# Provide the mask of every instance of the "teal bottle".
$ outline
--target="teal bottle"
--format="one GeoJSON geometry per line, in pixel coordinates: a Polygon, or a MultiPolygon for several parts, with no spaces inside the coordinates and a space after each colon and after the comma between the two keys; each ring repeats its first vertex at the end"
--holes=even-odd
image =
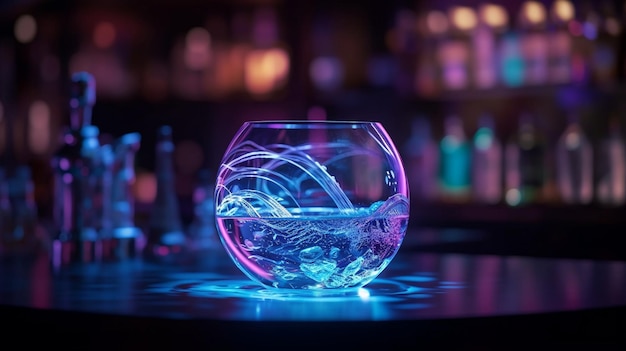
{"type": "Polygon", "coordinates": [[[469,194],[471,183],[471,177],[470,173],[472,144],[468,139],[464,130],[462,121],[457,115],[450,115],[445,120],[444,131],[444,135],[440,142],[440,163],[439,176],[441,193],[444,200],[453,200],[451,201],[465,200],[469,194]]]}
{"type": "Polygon", "coordinates": [[[473,137],[472,172],[472,198],[474,202],[492,204],[497,203],[501,200],[503,184],[502,179],[502,147],[495,131],[495,124],[493,119],[490,115],[486,114],[480,117],[477,129],[473,137]]]}

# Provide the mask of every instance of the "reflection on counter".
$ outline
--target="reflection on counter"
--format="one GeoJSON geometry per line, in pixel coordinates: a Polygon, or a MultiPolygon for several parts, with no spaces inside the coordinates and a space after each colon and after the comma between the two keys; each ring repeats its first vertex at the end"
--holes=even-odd
{"type": "Polygon", "coordinates": [[[626,293],[626,269],[625,262],[474,255],[418,253],[401,252],[392,265],[369,285],[362,289],[322,296],[300,292],[268,290],[253,283],[220,255],[193,254],[173,262],[150,262],[136,259],[114,262],[74,265],[62,270],[51,270],[49,259],[44,255],[25,260],[0,256],[0,275],[7,284],[0,285],[0,305],[33,306],[41,308],[70,310],[80,312],[149,316],[163,318],[188,319],[202,318],[224,320],[269,321],[381,321],[412,319],[472,317],[551,312],[607,307],[623,304],[626,293]]]}

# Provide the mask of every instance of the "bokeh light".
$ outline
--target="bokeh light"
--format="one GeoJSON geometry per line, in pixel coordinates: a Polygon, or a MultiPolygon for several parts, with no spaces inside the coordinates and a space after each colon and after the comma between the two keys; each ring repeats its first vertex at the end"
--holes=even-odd
{"type": "Polygon", "coordinates": [[[134,194],[137,202],[142,203],[153,203],[156,197],[157,189],[157,182],[156,177],[154,173],[145,171],[142,171],[137,173],[134,185],[134,194]]]}
{"type": "Polygon", "coordinates": [[[614,17],[607,17],[605,21],[605,31],[611,35],[616,36],[620,34],[621,32],[621,26],[619,20],[614,17]]]}
{"type": "Polygon", "coordinates": [[[445,14],[441,11],[433,10],[428,13],[426,20],[426,24],[429,31],[434,34],[437,35],[445,33],[448,29],[448,20],[445,14]]]}
{"type": "Polygon", "coordinates": [[[486,4],[480,8],[479,15],[482,21],[489,26],[493,28],[500,28],[505,27],[508,23],[508,15],[504,7],[499,5],[491,4],[486,4]]]}
{"type": "Polygon", "coordinates": [[[331,90],[339,88],[343,84],[344,74],[344,70],[343,65],[337,57],[329,56],[321,56],[312,60],[309,70],[310,77],[315,87],[321,90],[331,90]]]}
{"type": "Polygon", "coordinates": [[[36,154],[43,154],[50,148],[50,109],[47,103],[38,99],[32,103],[29,109],[28,118],[28,143],[31,151],[36,154]]]}
{"type": "Polygon", "coordinates": [[[193,70],[203,70],[210,64],[211,58],[211,35],[205,28],[199,27],[195,27],[188,32],[185,38],[184,60],[187,67],[193,70]]]}
{"type": "Polygon", "coordinates": [[[456,28],[463,31],[467,31],[471,30],[475,28],[477,24],[477,17],[475,12],[472,8],[463,6],[458,6],[451,9],[450,16],[451,21],[456,28]]]}
{"type": "Polygon", "coordinates": [[[289,58],[285,50],[278,48],[264,50],[253,50],[247,56],[245,62],[245,82],[247,90],[254,95],[263,95],[268,94],[279,88],[285,83],[289,69],[289,58]]]}
{"type": "Polygon", "coordinates": [[[505,196],[505,200],[508,205],[513,206],[518,206],[521,202],[521,193],[519,189],[513,188],[515,189],[510,189],[506,192],[505,196]]]}
{"type": "Polygon", "coordinates": [[[532,25],[536,25],[541,24],[546,20],[546,10],[543,4],[537,1],[526,1],[522,6],[522,14],[527,22],[532,25]]]}
{"type": "Polygon", "coordinates": [[[93,41],[96,47],[103,49],[109,48],[114,44],[116,39],[117,33],[115,26],[110,22],[106,21],[102,21],[97,24],[94,29],[93,36],[93,41]]]}
{"type": "Polygon", "coordinates": [[[574,18],[575,14],[575,9],[573,5],[570,1],[566,0],[556,0],[553,4],[552,9],[552,13],[553,19],[557,21],[566,22],[574,18]]]}
{"type": "Polygon", "coordinates": [[[35,37],[37,32],[37,24],[33,16],[26,14],[21,16],[16,20],[14,28],[14,33],[17,41],[21,43],[28,43],[32,41],[35,37]]]}

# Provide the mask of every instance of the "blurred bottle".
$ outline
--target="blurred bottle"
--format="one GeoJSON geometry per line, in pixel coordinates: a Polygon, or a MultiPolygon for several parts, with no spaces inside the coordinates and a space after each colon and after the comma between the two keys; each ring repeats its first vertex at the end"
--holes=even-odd
{"type": "Polygon", "coordinates": [[[442,75],[442,81],[444,89],[453,90],[460,90],[468,88],[472,80],[471,74],[472,60],[470,35],[477,25],[477,19],[475,11],[472,8],[463,6],[456,6],[450,9],[449,16],[451,24],[445,39],[440,42],[437,53],[441,67],[442,75]]]}
{"type": "Polygon", "coordinates": [[[546,10],[543,4],[537,1],[527,1],[523,3],[520,13],[519,23],[520,41],[520,50],[524,64],[524,77],[523,81],[525,85],[535,85],[544,84],[548,78],[548,38],[545,31],[546,27],[546,10]]]}
{"type": "Polygon", "coordinates": [[[473,137],[472,172],[472,196],[473,200],[479,203],[486,203],[493,204],[499,202],[502,196],[502,147],[496,135],[493,118],[489,115],[485,114],[479,120],[478,128],[473,137]]]}
{"type": "Polygon", "coordinates": [[[568,122],[566,127],[557,142],[556,150],[557,174],[557,184],[562,201],[568,204],[586,204],[591,202],[593,195],[593,152],[591,144],[582,128],[577,114],[571,113],[568,117],[568,122]]]}
{"type": "MultiPolygon", "coordinates": [[[[407,8],[401,8],[396,10],[393,30],[390,35],[391,40],[387,40],[387,45],[389,45],[393,54],[394,67],[395,73],[390,75],[389,81],[394,87],[396,92],[404,96],[410,96],[415,93],[416,64],[419,64],[418,46],[423,43],[418,37],[419,31],[417,23],[418,23],[415,11],[407,8]]],[[[367,70],[369,83],[373,86],[381,86],[377,82],[382,80],[375,77],[382,77],[384,71],[388,71],[380,65],[374,69],[374,61],[376,54],[368,56],[369,66],[367,70]]],[[[323,40],[328,41],[325,37],[323,40]]]]}
{"type": "Polygon", "coordinates": [[[507,143],[505,153],[505,199],[507,204],[514,206],[537,202],[542,200],[542,194],[546,180],[546,155],[547,149],[544,137],[536,125],[531,115],[524,113],[520,116],[518,123],[518,128],[512,139],[507,143]]]}
{"type": "MultiPolygon", "coordinates": [[[[116,140],[113,146],[113,159],[105,162],[111,162],[111,174],[107,175],[111,180],[111,188],[108,200],[110,204],[104,208],[110,213],[110,223],[105,224],[111,228],[111,253],[115,258],[122,259],[136,256],[143,248],[145,239],[143,231],[135,224],[135,201],[133,189],[136,180],[135,165],[135,158],[141,144],[141,135],[135,132],[122,135],[116,140]]],[[[107,159],[112,155],[104,154],[107,159]]]]}
{"type": "Polygon", "coordinates": [[[445,118],[444,135],[440,142],[439,149],[440,150],[439,175],[441,193],[443,201],[467,201],[469,195],[470,187],[471,144],[465,133],[462,121],[457,115],[450,115],[445,118]]]}
{"type": "Polygon", "coordinates": [[[84,199],[82,204],[83,226],[94,230],[96,234],[96,240],[100,240],[99,232],[102,219],[102,210],[105,195],[100,187],[101,177],[103,173],[103,167],[101,151],[101,146],[99,142],[99,128],[92,125],[86,125],[81,130],[82,141],[81,152],[82,173],[81,178],[84,199]]]}
{"type": "Polygon", "coordinates": [[[477,88],[484,89],[493,87],[498,83],[499,75],[498,65],[500,64],[497,49],[500,44],[500,37],[502,32],[506,30],[508,22],[508,16],[506,11],[502,6],[493,4],[484,4],[479,7],[478,23],[472,37],[473,45],[472,51],[474,56],[474,68],[474,84],[477,88]]]}
{"type": "Polygon", "coordinates": [[[500,45],[498,54],[500,58],[500,74],[502,85],[509,87],[516,87],[521,86],[524,82],[524,78],[525,74],[524,69],[524,61],[522,55],[520,43],[520,38],[519,34],[513,31],[509,31],[503,35],[500,45]]]}
{"type": "Polygon", "coordinates": [[[563,84],[571,81],[572,73],[572,47],[573,43],[572,35],[568,27],[569,23],[575,17],[575,6],[568,0],[556,0],[552,5],[550,15],[551,20],[549,25],[548,42],[549,82],[556,84],[563,84]]]}
{"type": "Polygon", "coordinates": [[[10,199],[9,194],[9,190],[7,177],[4,169],[0,167],[0,252],[2,252],[7,245],[8,247],[8,243],[7,243],[12,235],[12,219],[13,219],[10,199]]]}
{"type": "Polygon", "coordinates": [[[621,127],[617,118],[613,117],[610,121],[608,135],[601,141],[599,149],[597,153],[598,161],[598,180],[596,190],[596,196],[599,203],[603,205],[612,206],[616,206],[623,205],[626,201],[626,145],[621,132],[621,127]]]}
{"type": "Polygon", "coordinates": [[[112,144],[106,144],[101,146],[98,155],[98,160],[99,166],[95,175],[95,188],[98,204],[97,209],[96,228],[99,232],[99,236],[102,241],[102,255],[108,257],[112,256],[113,236],[113,203],[112,199],[113,183],[113,176],[115,157],[112,144]]]}
{"type": "Polygon", "coordinates": [[[614,7],[612,2],[604,1],[599,15],[597,33],[597,37],[595,40],[591,60],[591,71],[593,82],[597,84],[610,84],[616,81],[618,65],[618,52],[620,45],[620,36],[622,29],[622,25],[616,16],[614,7]]]}
{"type": "Polygon", "coordinates": [[[43,241],[39,238],[37,233],[38,217],[37,209],[35,201],[34,186],[32,178],[31,170],[27,165],[18,166],[8,184],[9,192],[9,196],[11,203],[12,217],[10,230],[5,237],[4,246],[13,252],[31,253],[42,247],[43,241]]]}
{"type": "Polygon", "coordinates": [[[432,136],[430,121],[425,116],[419,116],[412,121],[411,134],[405,146],[405,153],[407,157],[406,165],[408,169],[409,178],[412,200],[421,201],[431,201],[435,199],[437,195],[438,163],[439,154],[437,144],[432,136]]]}
{"type": "Polygon", "coordinates": [[[70,108],[70,125],[66,127],[61,139],[61,145],[52,159],[52,166],[54,174],[54,188],[53,211],[55,229],[53,245],[53,259],[56,263],[74,261],[90,261],[95,259],[98,254],[98,249],[97,245],[98,237],[95,220],[94,196],[96,196],[93,179],[94,168],[97,162],[97,154],[99,146],[97,137],[99,132],[97,127],[91,125],[92,108],[95,103],[95,79],[88,72],[77,72],[72,77],[70,108]]]}
{"type": "Polygon", "coordinates": [[[198,174],[197,182],[193,194],[194,216],[189,229],[190,245],[193,250],[206,250],[219,248],[221,244],[218,238],[215,218],[214,197],[214,186],[215,180],[211,171],[207,169],[203,169],[198,174]]]}
{"type": "Polygon", "coordinates": [[[599,15],[590,1],[582,1],[577,4],[576,18],[570,22],[569,26],[574,35],[573,36],[571,57],[572,67],[572,81],[576,83],[588,83],[591,78],[591,66],[595,43],[597,37],[600,19],[599,15]]]}
{"type": "Polygon", "coordinates": [[[424,97],[433,97],[438,95],[441,91],[441,75],[439,61],[437,57],[437,47],[447,31],[449,25],[445,13],[436,10],[432,10],[421,14],[418,30],[419,35],[418,39],[417,56],[417,63],[415,79],[415,89],[418,95],[424,97]]]}
{"type": "Polygon", "coordinates": [[[174,145],[172,135],[172,130],[170,126],[166,125],[160,127],[157,134],[156,157],[156,167],[157,189],[156,197],[152,207],[151,216],[148,229],[147,254],[157,256],[166,256],[172,253],[180,253],[187,244],[187,239],[183,230],[179,209],[178,199],[175,188],[175,174],[173,162],[174,145]]]}

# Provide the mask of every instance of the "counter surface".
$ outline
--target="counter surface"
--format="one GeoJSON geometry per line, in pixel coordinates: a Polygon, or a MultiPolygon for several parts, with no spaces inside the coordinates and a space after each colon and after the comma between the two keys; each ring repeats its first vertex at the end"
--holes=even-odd
{"type": "Polygon", "coordinates": [[[407,247],[401,250],[385,271],[365,288],[350,292],[319,296],[269,290],[256,285],[240,272],[222,250],[199,251],[168,258],[139,258],[75,264],[54,267],[47,255],[18,256],[0,255],[0,317],[13,321],[4,335],[11,336],[10,329],[38,327],[49,332],[81,338],[88,342],[103,346],[114,342],[105,335],[118,335],[125,340],[137,340],[144,345],[171,342],[177,346],[184,341],[199,345],[217,340],[229,340],[241,345],[256,343],[265,338],[305,340],[326,333],[334,333],[334,339],[369,346],[369,332],[377,333],[375,340],[400,343],[408,340],[444,338],[440,342],[453,342],[455,337],[476,341],[495,340],[494,336],[525,338],[531,336],[556,340],[616,340],[622,343],[626,338],[626,261],[418,252],[407,247]]]}

